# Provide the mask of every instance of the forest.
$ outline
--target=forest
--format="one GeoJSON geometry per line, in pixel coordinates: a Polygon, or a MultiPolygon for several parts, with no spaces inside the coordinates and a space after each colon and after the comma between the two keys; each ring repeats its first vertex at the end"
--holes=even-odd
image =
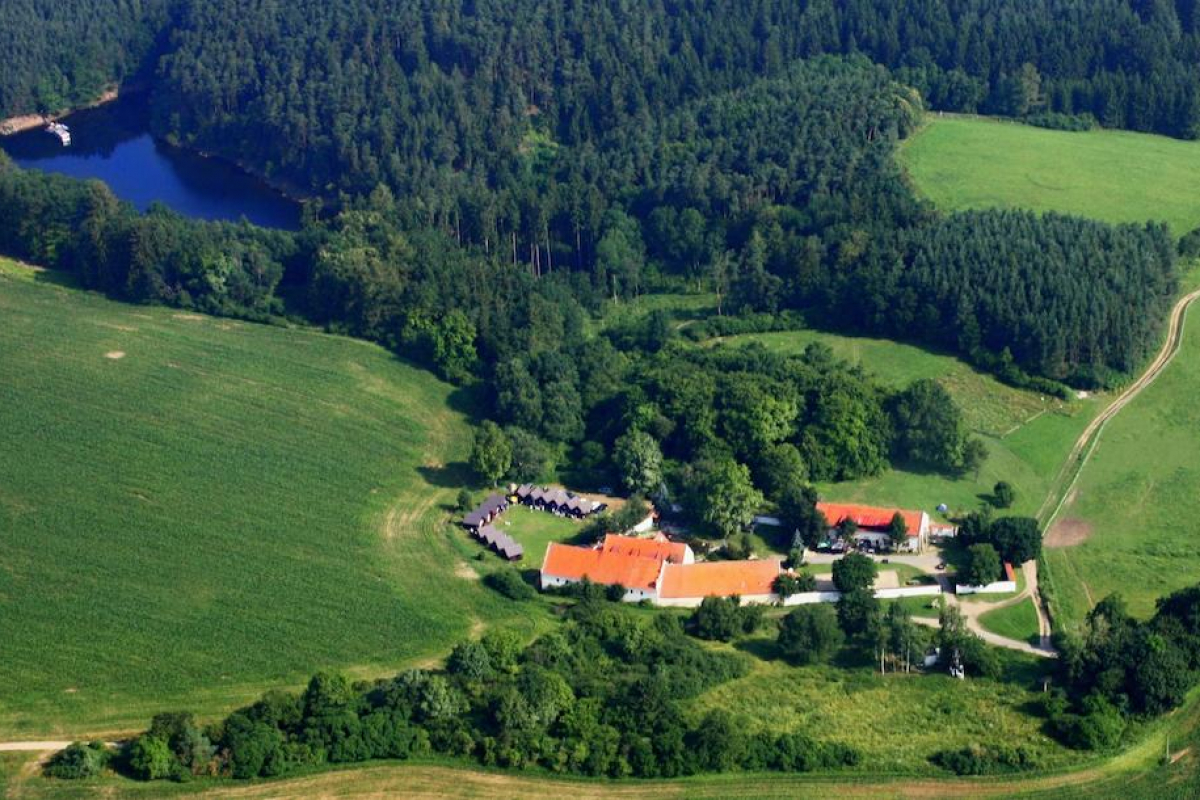
{"type": "MultiPolygon", "coordinates": [[[[376,341],[458,383],[480,383],[493,419],[486,446],[505,455],[489,479],[535,480],[570,466],[579,485],[614,484],[661,500],[688,499],[694,522],[728,538],[763,498],[795,510],[810,505],[783,487],[871,476],[899,463],[956,475],[978,469],[987,449],[965,433],[960,410],[936,384],[887,390],[816,348],[797,358],[690,346],[665,312],[595,332],[607,309],[652,293],[704,289],[715,295],[717,316],[749,329],[809,326],[913,340],[960,354],[1008,382],[1051,394],[1118,383],[1156,347],[1178,280],[1175,245],[1164,224],[1112,225],[1070,217],[998,210],[940,214],[913,194],[896,161],[896,146],[919,126],[928,103],[944,107],[937,81],[964,74],[977,83],[975,108],[1014,114],[1096,112],[1056,101],[1055,80],[1104,82],[1118,75],[1167,75],[1191,36],[1193,17],[1161,4],[1135,10],[1115,1],[1102,30],[1127,29],[1160,47],[1142,63],[1109,51],[1110,41],[1079,3],[1048,3],[1017,17],[1004,2],[914,3],[910,18],[874,2],[820,3],[649,4],[427,3],[403,4],[196,0],[172,7],[169,36],[157,36],[150,101],[160,136],[217,151],[314,192],[300,233],[187,221],[160,207],[138,215],[102,185],[22,171],[0,156],[0,252],[77,274],[83,285],[128,301],[161,303],[266,322],[298,322],[376,341]],[[1019,109],[999,107],[1017,73],[1028,94],[1019,109]]],[[[147,21],[162,10],[154,4],[136,7],[147,21]]]]}

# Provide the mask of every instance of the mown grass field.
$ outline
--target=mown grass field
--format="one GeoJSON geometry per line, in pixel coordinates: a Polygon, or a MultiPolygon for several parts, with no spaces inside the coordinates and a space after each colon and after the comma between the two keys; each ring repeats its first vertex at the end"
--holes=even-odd
{"type": "Polygon", "coordinates": [[[523,506],[518,506],[509,509],[494,525],[500,530],[508,534],[525,548],[525,555],[521,563],[522,569],[541,569],[547,547],[550,542],[568,542],[579,534],[583,527],[583,522],[562,517],[523,506]]]}
{"type": "Polygon", "coordinates": [[[310,332],[266,327],[114,302],[47,282],[48,275],[6,263],[0,267],[0,332],[0,659],[0,740],[136,730],[158,711],[185,707],[212,716],[275,686],[297,684],[319,668],[338,668],[360,677],[383,675],[413,661],[437,657],[475,628],[501,620],[529,634],[547,621],[539,603],[521,607],[487,590],[465,564],[472,547],[466,536],[447,523],[470,443],[463,396],[374,345],[310,332]]]}
{"type": "Polygon", "coordinates": [[[1073,546],[1049,548],[1047,558],[1053,595],[1060,618],[1078,622],[1096,601],[1113,592],[1121,592],[1133,613],[1144,617],[1153,613],[1155,598],[1200,581],[1200,408],[1200,317],[1194,307],[1189,313],[1181,351],[1160,378],[1109,423],[1058,519],[1071,529],[1073,546]]]}
{"type": "Polygon", "coordinates": [[[1039,636],[1038,618],[1032,600],[1027,598],[1016,604],[984,613],[979,618],[980,625],[985,629],[996,634],[1020,641],[1029,641],[1039,636]]]}
{"type": "Polygon", "coordinates": [[[1012,207],[1077,214],[1111,222],[1167,221],[1176,237],[1200,226],[1200,204],[1196,200],[1196,187],[1200,182],[1200,143],[1122,131],[1060,132],[988,118],[931,115],[924,128],[901,147],[901,159],[919,192],[944,209],[1012,207]]]}
{"type": "Polygon", "coordinates": [[[978,475],[950,476],[899,467],[877,477],[818,486],[824,498],[917,508],[932,512],[943,502],[955,513],[976,509],[1000,479],[1010,482],[1017,490],[1017,500],[1010,513],[1032,514],[1041,503],[1072,444],[1106,400],[1102,396],[1066,402],[1007,386],[954,357],[887,340],[853,337],[811,330],[728,336],[720,346],[733,347],[756,342],[778,353],[799,354],[813,341],[828,345],[838,357],[857,365],[887,384],[899,388],[924,377],[940,381],[957,401],[969,428],[985,442],[990,456],[978,475]]]}

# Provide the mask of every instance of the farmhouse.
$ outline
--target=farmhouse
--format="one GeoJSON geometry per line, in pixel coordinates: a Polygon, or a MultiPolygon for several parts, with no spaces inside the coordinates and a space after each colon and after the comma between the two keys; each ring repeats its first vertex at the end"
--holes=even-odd
{"type": "Polygon", "coordinates": [[[767,603],[776,599],[773,586],[780,571],[779,562],[774,560],[695,563],[693,551],[686,544],[670,542],[662,533],[650,540],[610,534],[595,549],[550,543],[541,572],[541,588],[559,587],[581,582],[586,579],[594,583],[610,586],[619,585],[625,589],[623,600],[633,602],[648,600],[656,605],[690,607],[698,606],[706,596],[740,596],[746,603],[767,603]]]}
{"type": "Polygon", "coordinates": [[[897,549],[909,552],[920,552],[928,546],[931,526],[928,514],[920,511],[849,504],[818,502],[816,508],[823,514],[832,533],[848,518],[858,527],[853,539],[859,543],[870,543],[873,547],[888,548],[892,546],[889,530],[894,515],[900,514],[905,523],[907,531],[906,541],[897,549]]]}

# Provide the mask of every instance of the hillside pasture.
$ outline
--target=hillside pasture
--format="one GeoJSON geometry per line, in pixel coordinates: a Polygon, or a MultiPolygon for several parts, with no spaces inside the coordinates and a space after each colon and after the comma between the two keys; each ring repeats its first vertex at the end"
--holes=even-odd
{"type": "Polygon", "coordinates": [[[978,117],[930,115],[924,128],[902,145],[901,160],[918,192],[945,210],[1014,207],[1079,215],[1113,223],[1157,221],[1166,222],[1177,237],[1200,226],[1200,203],[1196,202],[1196,186],[1200,184],[1200,142],[1184,141],[1156,135],[1107,130],[1076,132],[1049,130],[1010,121],[978,117]]]}
{"type": "Polygon", "coordinates": [[[317,669],[338,668],[358,677],[384,675],[410,662],[437,657],[474,628],[504,620],[531,634],[546,615],[512,603],[461,575],[466,544],[448,521],[454,495],[467,479],[463,460],[471,445],[463,395],[374,345],[302,330],[286,330],[165,309],[125,305],[55,284],[56,276],[5,262],[0,268],[0,422],[5,437],[0,478],[0,738],[45,738],[68,730],[72,736],[138,729],[157,711],[187,708],[209,716],[251,699],[269,687],[296,685],[317,669]]]}
{"type": "Polygon", "coordinates": [[[1200,502],[1200,410],[1195,401],[1200,392],[1200,319],[1194,307],[1189,313],[1181,351],[1154,384],[1150,386],[1109,423],[1058,517],[1059,530],[1052,529],[1050,543],[1063,545],[1046,550],[1052,591],[1061,620],[1079,622],[1094,603],[1113,592],[1121,592],[1133,614],[1144,617],[1153,613],[1155,598],[1195,583],[1200,570],[1200,549],[1196,548],[1200,502]]]}

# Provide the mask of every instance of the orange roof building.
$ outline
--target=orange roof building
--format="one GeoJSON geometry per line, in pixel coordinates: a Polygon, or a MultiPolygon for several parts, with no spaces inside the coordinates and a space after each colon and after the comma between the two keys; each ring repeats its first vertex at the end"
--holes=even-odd
{"type": "Polygon", "coordinates": [[[854,504],[819,502],[815,506],[825,517],[830,528],[835,528],[846,519],[852,520],[859,529],[863,537],[877,536],[886,532],[894,515],[898,513],[904,519],[907,530],[908,542],[908,549],[918,551],[924,548],[928,540],[930,525],[930,518],[925,512],[854,504]]]}
{"type": "Polygon", "coordinates": [[[541,572],[541,588],[560,587],[588,580],[594,583],[609,586],[619,585],[625,588],[624,600],[633,602],[648,600],[661,605],[696,606],[707,596],[740,596],[749,602],[768,602],[774,599],[774,582],[780,571],[779,562],[774,560],[717,562],[696,564],[690,547],[681,543],[672,543],[663,536],[645,539],[609,534],[598,548],[585,548],[552,542],[548,545],[541,572]]]}
{"type": "Polygon", "coordinates": [[[627,591],[626,599],[635,600],[653,598],[663,561],[596,549],[579,547],[550,542],[548,547],[541,571],[541,581],[543,588],[581,582],[585,579],[598,584],[624,586],[627,591]]]}
{"type": "Polygon", "coordinates": [[[768,601],[774,593],[774,584],[780,572],[780,562],[772,559],[748,561],[722,561],[685,565],[665,564],[657,594],[664,605],[680,604],[710,596],[739,596],[746,600],[768,601]]]}
{"type": "Polygon", "coordinates": [[[652,539],[639,538],[615,534],[607,534],[600,548],[605,553],[617,553],[640,558],[648,558],[659,562],[666,561],[676,564],[689,564],[694,562],[694,553],[687,544],[671,542],[666,536],[660,534],[652,539]]]}

